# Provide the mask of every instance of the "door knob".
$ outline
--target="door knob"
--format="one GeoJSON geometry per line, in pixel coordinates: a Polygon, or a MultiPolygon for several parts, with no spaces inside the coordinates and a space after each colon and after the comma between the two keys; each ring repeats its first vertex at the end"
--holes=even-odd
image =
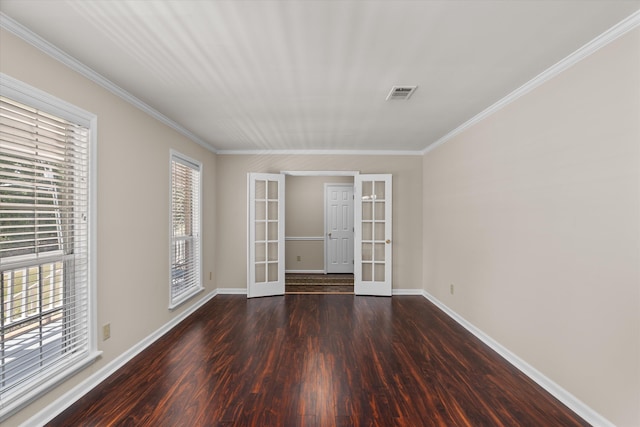
{"type": "Polygon", "coordinates": [[[328,232],[328,237],[331,237],[332,235],[331,231],[329,234],[328,232]]]}
{"type": "Polygon", "coordinates": [[[390,244],[391,242],[391,240],[387,239],[386,242],[386,244],[390,244]]]}

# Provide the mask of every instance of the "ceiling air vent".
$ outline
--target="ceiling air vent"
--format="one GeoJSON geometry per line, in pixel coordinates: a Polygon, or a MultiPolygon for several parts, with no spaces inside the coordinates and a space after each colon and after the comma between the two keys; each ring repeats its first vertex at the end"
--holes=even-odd
{"type": "Polygon", "coordinates": [[[418,87],[416,86],[392,86],[391,90],[386,99],[387,100],[408,100],[418,87]]]}

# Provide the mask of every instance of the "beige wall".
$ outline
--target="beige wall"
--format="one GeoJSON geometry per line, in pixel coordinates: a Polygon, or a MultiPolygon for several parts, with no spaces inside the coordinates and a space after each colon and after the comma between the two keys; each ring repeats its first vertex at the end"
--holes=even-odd
{"type": "Polygon", "coordinates": [[[640,426],[640,133],[640,30],[636,29],[424,157],[424,274],[425,290],[618,426],[640,426]],[[454,296],[449,293],[449,284],[455,284],[454,296]]]}
{"type": "Polygon", "coordinates": [[[398,156],[272,155],[217,155],[217,208],[218,226],[216,276],[218,286],[224,288],[246,288],[247,200],[247,172],[279,173],[281,171],[330,171],[359,171],[363,173],[393,173],[393,287],[405,289],[421,287],[422,233],[422,206],[420,202],[422,195],[422,158],[418,156],[398,156]]]}
{"type": "MultiPolygon", "coordinates": [[[[324,237],[324,187],[325,183],[353,184],[353,177],[326,176],[315,177],[307,176],[290,176],[286,177],[285,220],[285,237],[324,237]]],[[[305,241],[287,240],[285,250],[285,269],[290,270],[324,270],[324,240],[311,240],[305,241]]]]}
{"type": "Polygon", "coordinates": [[[216,168],[214,155],[117,97],[70,70],[58,62],[4,31],[0,34],[0,71],[95,114],[98,118],[98,180],[97,267],[98,325],[111,322],[111,339],[97,344],[103,355],[97,362],[8,420],[5,425],[14,425],[23,422],[53,400],[126,351],[165,324],[196,301],[197,297],[172,312],[168,310],[169,260],[169,149],[175,149],[203,163],[203,232],[205,236],[203,252],[206,293],[214,289],[213,281],[208,280],[208,271],[214,271],[215,211],[215,186],[216,168]]]}

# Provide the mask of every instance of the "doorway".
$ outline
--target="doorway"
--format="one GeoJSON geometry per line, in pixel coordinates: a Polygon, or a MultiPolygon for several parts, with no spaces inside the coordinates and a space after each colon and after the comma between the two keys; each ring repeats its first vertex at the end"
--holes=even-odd
{"type": "MultiPolygon", "coordinates": [[[[327,209],[325,197],[327,185],[354,187],[354,176],[331,176],[327,175],[315,176],[306,176],[286,175],[285,179],[286,193],[284,226],[285,230],[285,272],[292,274],[323,275],[329,273],[326,263],[327,258],[326,249],[330,231],[326,224],[326,213],[327,209]]],[[[353,260],[352,255],[349,262],[353,260]]]]}
{"type": "MultiPolygon", "coordinates": [[[[356,295],[369,295],[392,296],[392,176],[388,174],[360,174],[356,172],[282,172],[278,174],[248,173],[248,220],[247,297],[254,297],[272,295],[281,295],[285,293],[285,216],[285,176],[334,176],[351,177],[354,183],[354,289],[356,295]]],[[[286,241],[295,240],[324,241],[325,236],[311,235],[307,236],[292,236],[286,241]]],[[[301,260],[302,256],[294,254],[296,261],[301,260]]],[[[318,272],[326,272],[323,268],[318,272]]]]}

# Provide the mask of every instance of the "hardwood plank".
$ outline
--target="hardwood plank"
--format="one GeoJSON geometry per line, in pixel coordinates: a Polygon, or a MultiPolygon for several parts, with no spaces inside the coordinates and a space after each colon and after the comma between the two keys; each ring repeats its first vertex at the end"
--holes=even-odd
{"type": "Polygon", "coordinates": [[[289,295],[268,298],[248,299],[242,296],[222,295],[216,297],[52,421],[49,426],[89,425],[94,426],[183,426],[541,426],[588,426],[585,422],[422,297],[417,296],[373,297],[356,297],[352,295],[289,295]]]}

